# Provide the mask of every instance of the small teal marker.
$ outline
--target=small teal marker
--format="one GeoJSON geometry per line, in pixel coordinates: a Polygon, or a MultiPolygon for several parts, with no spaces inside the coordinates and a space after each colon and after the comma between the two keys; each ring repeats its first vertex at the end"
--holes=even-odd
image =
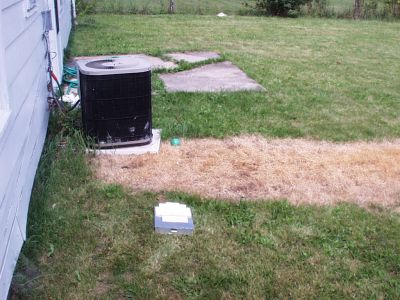
{"type": "Polygon", "coordinates": [[[181,144],[181,140],[177,137],[173,137],[172,139],[171,137],[170,144],[173,146],[180,146],[181,144]]]}

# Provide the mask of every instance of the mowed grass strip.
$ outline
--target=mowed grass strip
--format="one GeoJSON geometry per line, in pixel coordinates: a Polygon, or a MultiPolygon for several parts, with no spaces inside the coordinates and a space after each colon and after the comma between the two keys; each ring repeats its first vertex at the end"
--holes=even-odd
{"type": "MultiPolygon", "coordinates": [[[[166,14],[168,11],[169,0],[115,0],[111,1],[105,0],[98,0],[95,7],[95,12],[118,13],[130,13],[153,14],[166,14]]],[[[224,12],[228,14],[236,14],[241,12],[244,13],[249,10],[243,5],[243,0],[217,0],[219,1],[212,0],[175,0],[176,14],[216,14],[220,12],[224,12]]]]}
{"type": "Polygon", "coordinates": [[[400,297],[400,219],[398,215],[377,206],[367,210],[348,204],[320,207],[291,205],[286,201],[232,203],[210,199],[203,199],[180,193],[142,193],[134,196],[122,187],[114,184],[108,185],[93,180],[79,141],[73,137],[56,137],[48,146],[42,159],[31,203],[28,238],[15,277],[16,297],[28,299],[108,299],[125,298],[148,299],[173,299],[302,298],[310,299],[331,298],[383,298],[394,299],[400,297]],[[193,210],[196,229],[194,236],[166,236],[155,234],[153,228],[153,210],[158,201],[172,200],[188,204],[193,210]]]}
{"type": "Polygon", "coordinates": [[[400,136],[400,85],[398,52],[400,54],[400,23],[314,19],[286,19],[255,17],[237,17],[219,18],[211,16],[136,16],[96,15],[91,17],[91,22],[82,19],[72,41],[71,52],[74,56],[119,53],[146,53],[161,56],[167,52],[178,51],[210,50],[219,52],[266,88],[266,92],[210,93],[167,93],[154,73],[153,119],[155,127],[162,128],[164,139],[175,135],[187,137],[222,137],[246,133],[256,133],[272,137],[302,137],[340,141],[392,138],[400,136]]]}

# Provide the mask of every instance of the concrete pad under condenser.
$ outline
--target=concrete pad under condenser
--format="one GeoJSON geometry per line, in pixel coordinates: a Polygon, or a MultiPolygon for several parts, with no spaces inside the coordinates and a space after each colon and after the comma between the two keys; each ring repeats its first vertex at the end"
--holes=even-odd
{"type": "Polygon", "coordinates": [[[212,59],[216,59],[220,58],[220,54],[213,52],[176,52],[174,53],[170,53],[166,55],[168,57],[177,61],[184,61],[190,63],[195,63],[205,61],[212,59]]]}
{"type": "Polygon", "coordinates": [[[164,83],[167,92],[209,92],[232,91],[242,91],[246,90],[261,91],[266,90],[262,86],[252,79],[247,76],[244,72],[230,62],[222,62],[203,66],[191,70],[175,73],[160,75],[160,78],[164,83]]]}
{"type": "Polygon", "coordinates": [[[158,153],[160,149],[161,137],[161,129],[154,129],[152,130],[153,136],[152,141],[151,143],[147,145],[130,147],[125,147],[109,149],[96,149],[95,152],[96,154],[115,155],[140,155],[148,153],[154,154],[158,153]]]}
{"type": "Polygon", "coordinates": [[[151,56],[143,54],[132,54],[130,55],[113,55],[99,56],[77,57],[74,58],[75,61],[93,59],[107,59],[119,57],[135,58],[139,58],[144,60],[151,64],[152,70],[167,69],[169,70],[177,67],[177,64],[173,62],[169,61],[165,61],[161,59],[158,57],[151,56]]]}

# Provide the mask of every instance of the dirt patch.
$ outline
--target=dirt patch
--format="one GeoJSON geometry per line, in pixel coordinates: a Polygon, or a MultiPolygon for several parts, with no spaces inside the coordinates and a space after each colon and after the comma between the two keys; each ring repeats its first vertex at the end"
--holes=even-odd
{"type": "Polygon", "coordinates": [[[104,273],[99,275],[96,285],[90,292],[94,295],[97,296],[101,296],[107,293],[112,287],[112,286],[110,283],[112,276],[110,273],[104,273]]]}
{"type": "Polygon", "coordinates": [[[259,136],[241,136],[222,140],[208,139],[183,140],[182,146],[174,147],[164,142],[158,155],[148,154],[141,156],[97,156],[92,162],[97,177],[109,183],[114,182],[129,186],[135,191],[182,191],[207,197],[237,200],[244,198],[249,199],[280,199],[285,198],[294,203],[332,204],[341,201],[351,201],[363,206],[372,203],[387,206],[397,207],[400,202],[400,140],[378,143],[361,142],[340,144],[296,139],[273,139],[269,140],[259,136]]]}

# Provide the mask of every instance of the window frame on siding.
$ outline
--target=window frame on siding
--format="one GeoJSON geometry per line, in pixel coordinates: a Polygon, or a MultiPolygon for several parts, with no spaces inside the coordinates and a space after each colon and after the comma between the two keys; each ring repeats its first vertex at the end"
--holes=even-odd
{"type": "Polygon", "coordinates": [[[35,14],[38,9],[38,0],[25,0],[25,17],[27,18],[35,14]]]}

